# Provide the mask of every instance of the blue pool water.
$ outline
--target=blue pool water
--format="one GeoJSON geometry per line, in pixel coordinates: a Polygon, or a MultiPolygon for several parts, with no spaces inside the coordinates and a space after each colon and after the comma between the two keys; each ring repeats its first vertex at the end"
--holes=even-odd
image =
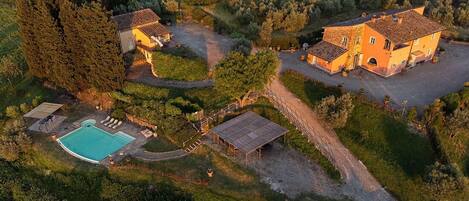
{"type": "Polygon", "coordinates": [[[125,133],[120,131],[114,134],[111,134],[95,126],[96,121],[92,119],[86,120],[81,123],[81,127],[73,131],[62,137],[57,140],[62,147],[68,152],[72,155],[86,161],[94,163],[98,163],[109,155],[114,153],[126,145],[135,140],[135,138],[125,133]]]}

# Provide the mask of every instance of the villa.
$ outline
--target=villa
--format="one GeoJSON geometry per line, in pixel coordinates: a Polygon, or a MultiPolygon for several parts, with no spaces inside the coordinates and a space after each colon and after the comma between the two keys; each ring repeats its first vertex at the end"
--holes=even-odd
{"type": "Polygon", "coordinates": [[[120,15],[113,16],[111,19],[117,24],[121,46],[122,52],[125,53],[137,49],[143,53],[147,59],[147,60],[151,61],[151,52],[158,47],[162,47],[164,43],[169,42],[171,38],[171,34],[166,28],[166,27],[159,23],[160,17],[154,13],[151,9],[145,9],[137,11],[120,15]]]}
{"type": "Polygon", "coordinates": [[[359,67],[384,77],[388,77],[401,72],[404,68],[414,66],[419,63],[427,61],[432,59],[437,48],[441,33],[446,28],[441,25],[423,16],[424,7],[392,10],[369,15],[363,14],[358,18],[329,25],[324,28],[323,40],[308,49],[307,62],[330,74],[338,73],[345,69],[349,70],[359,67]]]}

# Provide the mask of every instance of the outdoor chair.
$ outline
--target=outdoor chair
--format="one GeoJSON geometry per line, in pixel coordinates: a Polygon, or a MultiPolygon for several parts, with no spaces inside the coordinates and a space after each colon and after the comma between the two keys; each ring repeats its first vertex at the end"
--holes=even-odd
{"type": "Polygon", "coordinates": [[[108,124],[107,127],[111,128],[118,123],[119,120],[115,119],[112,123],[108,124]]]}
{"type": "Polygon", "coordinates": [[[103,123],[109,120],[110,120],[110,118],[112,117],[108,116],[103,120],[99,122],[102,123],[103,123]]]}
{"type": "Polygon", "coordinates": [[[113,122],[117,120],[113,118],[110,118],[112,119],[108,122],[104,123],[104,126],[107,126],[113,123],[115,123],[113,122]]]}
{"type": "Polygon", "coordinates": [[[119,127],[123,122],[121,121],[119,121],[116,125],[112,126],[112,129],[115,129],[119,127]]]}

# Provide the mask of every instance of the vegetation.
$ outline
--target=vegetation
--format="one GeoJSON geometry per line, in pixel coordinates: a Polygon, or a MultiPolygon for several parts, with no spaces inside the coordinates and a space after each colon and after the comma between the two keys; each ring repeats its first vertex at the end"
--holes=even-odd
{"type": "Polygon", "coordinates": [[[110,15],[99,2],[92,2],[78,7],[67,1],[53,2],[45,0],[30,1],[18,0],[16,4],[22,42],[22,49],[31,74],[48,81],[59,87],[72,91],[89,88],[95,88],[102,91],[111,91],[119,88],[123,85],[124,73],[123,60],[120,54],[119,41],[116,26],[110,19],[110,15]]]}
{"type": "Polygon", "coordinates": [[[148,151],[153,152],[163,152],[177,150],[179,147],[173,144],[163,136],[158,136],[157,138],[153,138],[144,145],[143,148],[148,151]]]}
{"type": "MultiPolygon", "coordinates": [[[[406,122],[390,112],[385,111],[381,107],[369,102],[363,97],[359,96],[353,98],[354,108],[345,127],[335,129],[335,130],[343,144],[359,158],[386,189],[396,196],[399,200],[433,200],[430,194],[424,179],[427,175],[426,168],[435,162],[436,156],[428,139],[410,132],[406,122]]],[[[307,79],[298,73],[288,71],[282,75],[281,79],[285,86],[302,100],[313,108],[320,102],[322,98],[332,95],[336,96],[340,95],[340,89],[333,87],[327,87],[318,82],[307,79]]]]}
{"type": "Polygon", "coordinates": [[[320,117],[330,124],[335,128],[341,128],[345,126],[350,115],[353,110],[354,106],[352,102],[352,98],[351,94],[347,93],[337,98],[334,95],[323,98],[319,104],[314,108],[319,116],[320,117]]]}
{"type": "Polygon", "coordinates": [[[295,126],[289,122],[289,120],[284,117],[282,113],[275,109],[273,105],[265,98],[260,98],[257,102],[251,105],[247,106],[247,108],[272,121],[288,129],[288,132],[285,136],[285,144],[290,147],[300,152],[308,157],[321,166],[328,175],[333,179],[340,182],[341,176],[338,171],[326,157],[322,155],[320,151],[315,148],[301,132],[297,130],[295,126]]]}
{"type": "Polygon", "coordinates": [[[215,89],[227,96],[238,101],[241,106],[243,106],[251,93],[257,91],[262,90],[275,74],[277,66],[279,65],[278,57],[273,51],[262,51],[253,55],[245,56],[238,52],[232,52],[217,65],[214,73],[215,89]]]}
{"type": "Polygon", "coordinates": [[[152,57],[153,61],[153,66],[154,70],[158,76],[165,79],[180,80],[192,81],[197,80],[202,80],[207,78],[208,72],[207,64],[203,59],[189,55],[186,58],[187,53],[183,51],[175,50],[174,53],[182,55],[177,55],[169,54],[158,51],[153,53],[152,57]]]}
{"type": "Polygon", "coordinates": [[[159,88],[130,82],[126,82],[122,90],[113,93],[113,97],[117,102],[114,110],[120,110],[148,121],[154,125],[158,126],[157,133],[166,137],[173,143],[181,147],[187,146],[193,141],[198,140],[199,135],[189,121],[197,120],[197,112],[215,110],[222,107],[230,101],[227,97],[210,88],[202,89],[191,89],[187,90],[167,88],[159,88]]]}

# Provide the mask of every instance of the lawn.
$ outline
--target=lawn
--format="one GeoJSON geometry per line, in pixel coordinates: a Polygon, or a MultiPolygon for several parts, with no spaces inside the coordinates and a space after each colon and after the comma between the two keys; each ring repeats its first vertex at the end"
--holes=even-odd
{"type": "Polygon", "coordinates": [[[167,139],[163,136],[158,136],[157,138],[153,138],[148,141],[143,147],[146,151],[155,152],[163,152],[177,150],[179,147],[172,143],[167,139]]]}
{"type": "Polygon", "coordinates": [[[153,53],[152,57],[153,69],[156,73],[158,77],[171,80],[192,81],[199,80],[203,80],[208,78],[208,70],[207,63],[201,58],[195,57],[186,57],[158,51],[153,53]]]}
{"type": "MultiPolygon", "coordinates": [[[[343,144],[350,150],[365,164],[370,171],[380,182],[383,186],[387,189],[399,200],[430,200],[431,198],[425,196],[426,189],[423,180],[425,173],[425,168],[433,163],[436,157],[429,140],[419,135],[410,132],[406,123],[398,118],[393,114],[384,110],[376,105],[369,102],[362,97],[354,100],[355,108],[345,127],[340,129],[335,130],[343,144]]],[[[312,107],[316,104],[323,98],[329,95],[338,95],[341,91],[336,88],[326,86],[318,82],[310,80],[295,72],[289,71],[282,75],[281,79],[285,86],[307,104],[312,107]]]]}

